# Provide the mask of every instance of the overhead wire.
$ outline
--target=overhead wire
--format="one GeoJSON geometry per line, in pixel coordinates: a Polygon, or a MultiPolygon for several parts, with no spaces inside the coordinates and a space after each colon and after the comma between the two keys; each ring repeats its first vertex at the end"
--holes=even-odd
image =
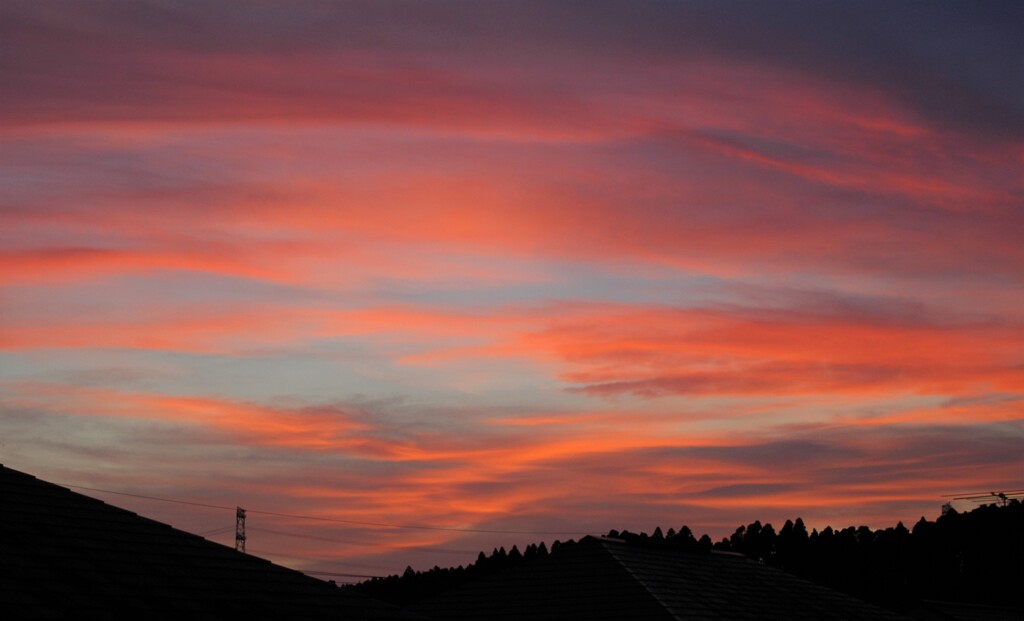
{"type": "MultiPolygon", "coordinates": [[[[341,562],[340,564],[337,559],[329,559],[305,557],[297,556],[291,553],[270,550],[261,547],[250,553],[261,557],[269,556],[287,559],[297,559],[309,562],[328,563],[345,566],[346,565],[366,568],[371,570],[378,569],[385,572],[390,571],[385,568],[379,566],[347,563],[341,562]]],[[[291,568],[295,571],[311,575],[318,574],[325,574],[366,578],[382,578],[395,574],[381,575],[372,575],[360,574],[349,572],[335,572],[319,570],[304,570],[291,568]]]]}
{"type": "MultiPolygon", "coordinates": [[[[416,525],[409,525],[359,521],[247,509],[247,513],[347,524],[366,525],[386,528],[505,534],[550,534],[579,535],[580,531],[543,531],[480,529],[416,525]]],[[[236,507],[118,491],[79,485],[61,484],[65,487],[96,492],[149,500],[159,501],[219,510],[236,511],[236,507]]],[[[284,536],[313,540],[343,543],[359,545],[364,542],[299,533],[249,526],[249,530],[284,536]]],[[[304,573],[315,576],[330,576],[365,579],[381,578],[386,576],[340,572],[318,571],[305,571],[304,573]]],[[[476,551],[421,546],[414,548],[406,548],[402,551],[422,553],[438,552],[445,553],[472,554],[476,551]]],[[[231,525],[210,530],[199,534],[205,537],[232,531],[236,526],[231,525]]],[[[292,555],[263,550],[262,554],[272,554],[278,556],[294,556],[292,555]]]]}
{"type": "MultiPolygon", "coordinates": [[[[377,545],[364,541],[357,541],[346,539],[328,537],[283,531],[258,527],[249,526],[247,530],[252,531],[310,540],[343,543],[355,545],[370,546],[377,545]]],[[[402,552],[426,553],[435,552],[454,554],[477,554],[476,550],[442,548],[427,546],[401,548],[402,552]]]]}
{"type": "Polygon", "coordinates": [[[383,578],[386,576],[369,576],[365,574],[348,574],[341,572],[302,572],[303,574],[307,574],[311,576],[343,576],[346,578],[383,578]]]}
{"type": "MultiPolygon", "coordinates": [[[[586,534],[586,531],[553,531],[531,530],[495,529],[486,529],[424,525],[401,524],[371,521],[365,521],[269,511],[246,508],[247,513],[316,521],[383,528],[491,534],[560,535],[577,535],[586,534]]],[[[151,500],[222,510],[235,511],[236,507],[146,495],[61,483],[65,487],[151,500]]]]}
{"type": "Polygon", "coordinates": [[[497,534],[521,534],[544,535],[580,535],[584,531],[544,531],[464,528],[423,525],[398,524],[366,521],[347,520],[343,519],[256,510],[246,510],[250,513],[301,519],[357,525],[371,526],[385,528],[442,531],[497,534]]]}
{"type": "Polygon", "coordinates": [[[972,492],[957,494],[949,494],[940,496],[944,498],[951,498],[955,500],[962,499],[987,498],[988,497],[997,496],[1001,493],[1008,495],[1015,494],[1013,495],[1024,493],[1024,489],[1009,489],[1009,490],[978,492],[972,492]]]}
{"type": "Polygon", "coordinates": [[[73,485],[61,483],[59,484],[69,488],[87,490],[124,496],[152,500],[176,503],[181,504],[209,508],[227,510],[235,510],[237,507],[232,507],[174,499],[122,492],[78,485],[73,485]]]}

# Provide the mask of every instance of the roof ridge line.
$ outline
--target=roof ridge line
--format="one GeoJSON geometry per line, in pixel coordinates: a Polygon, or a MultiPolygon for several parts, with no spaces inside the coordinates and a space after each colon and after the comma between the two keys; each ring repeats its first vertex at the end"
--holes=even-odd
{"type": "MultiPolygon", "coordinates": [[[[661,608],[669,617],[678,621],[683,621],[680,617],[673,613],[663,600],[650,589],[648,585],[638,578],[628,564],[623,561],[619,556],[615,554],[611,547],[602,545],[602,546],[612,557],[627,573],[661,608]]],[[[626,546],[631,544],[623,540],[618,540],[611,538],[602,538],[597,540],[602,543],[608,541],[626,546]]]]}

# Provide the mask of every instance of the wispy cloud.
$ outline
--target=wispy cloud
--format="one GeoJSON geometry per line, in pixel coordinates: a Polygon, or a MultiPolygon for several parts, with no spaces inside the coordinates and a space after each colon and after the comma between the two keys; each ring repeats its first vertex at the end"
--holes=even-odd
{"type": "MultiPolygon", "coordinates": [[[[1012,2],[888,5],[829,3],[802,7],[735,0],[718,4],[573,2],[509,4],[466,2],[247,3],[102,0],[63,6],[13,0],[0,7],[0,386],[0,448],[8,465],[98,487],[197,498],[352,520],[537,531],[680,526],[721,533],[752,519],[888,523],[935,512],[939,495],[973,488],[1018,487],[1024,374],[1024,227],[1020,7],[1012,2]]],[[[516,543],[476,533],[280,521],[269,530],[298,529],[320,541],[269,533],[265,549],[306,568],[344,562],[371,569],[452,562],[452,551],[516,543]]],[[[200,513],[154,513],[204,531],[200,513]]]]}

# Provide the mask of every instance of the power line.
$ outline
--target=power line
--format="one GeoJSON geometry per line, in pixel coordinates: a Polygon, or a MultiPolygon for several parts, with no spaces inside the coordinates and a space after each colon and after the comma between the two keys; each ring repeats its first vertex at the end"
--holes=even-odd
{"type": "Polygon", "coordinates": [[[382,578],[386,576],[354,574],[350,573],[317,571],[303,571],[303,573],[310,575],[340,576],[343,577],[368,578],[382,578]]]}
{"type": "Polygon", "coordinates": [[[61,484],[68,488],[81,489],[130,497],[189,505],[215,509],[234,510],[237,508],[232,507],[187,501],[151,496],[121,492],[77,485],[61,484]]]}
{"type": "MultiPolygon", "coordinates": [[[[576,535],[585,534],[584,531],[549,531],[527,530],[484,529],[402,524],[352,520],[297,514],[247,509],[247,513],[308,520],[384,528],[492,534],[559,535],[576,535]]],[[[221,510],[236,511],[237,507],[204,503],[137,494],[76,485],[62,484],[66,487],[124,496],[221,510]]]]}
{"type": "MultiPolygon", "coordinates": [[[[247,513],[347,524],[366,525],[387,528],[499,534],[575,535],[579,535],[581,531],[542,531],[479,529],[419,525],[408,525],[348,520],[315,516],[255,510],[249,509],[247,513]]],[[[117,491],[78,485],[62,484],[66,487],[116,495],[228,511],[238,511],[238,507],[234,507],[117,491]]],[[[360,545],[364,542],[295,533],[270,529],[249,527],[249,530],[299,538],[360,545]]],[[[382,578],[386,576],[359,574],[343,572],[305,571],[305,574],[367,579],[382,578]]],[[[471,554],[475,551],[439,548],[420,547],[403,549],[403,551],[423,553],[436,552],[466,554],[471,554]]],[[[218,528],[205,532],[200,536],[209,536],[230,531],[238,525],[218,528]]],[[[293,555],[261,550],[261,553],[289,557],[293,555]]]]}
{"type": "MultiPolygon", "coordinates": [[[[263,558],[275,557],[292,560],[321,563],[329,563],[339,567],[343,566],[370,569],[370,570],[391,571],[386,568],[379,565],[370,565],[358,563],[352,563],[340,561],[336,558],[313,557],[297,555],[291,552],[284,552],[266,549],[261,546],[256,550],[250,553],[263,558]]],[[[294,571],[306,572],[302,570],[289,567],[294,571]]],[[[385,576],[368,576],[371,577],[387,577],[385,576]]]]}
{"type": "MultiPolygon", "coordinates": [[[[996,495],[1001,492],[991,491],[987,491],[985,492],[971,492],[959,494],[949,494],[941,496],[942,498],[964,499],[988,497],[996,495]]],[[[1002,493],[1009,494],[1013,494],[1024,493],[1024,489],[1011,489],[1009,490],[1001,490],[1002,493]]]]}
{"type": "Polygon", "coordinates": [[[386,528],[462,532],[496,534],[521,534],[544,535],[579,535],[582,531],[539,531],[517,530],[481,529],[401,524],[349,520],[305,515],[252,510],[251,513],[283,517],[340,523],[345,524],[371,526],[386,528]]]}
{"type": "MultiPolygon", "coordinates": [[[[371,543],[364,541],[360,541],[304,534],[250,526],[248,530],[258,532],[311,540],[342,543],[356,545],[377,547],[378,544],[371,543]]],[[[403,548],[402,547],[401,552],[411,552],[422,553],[437,552],[455,554],[477,554],[476,550],[456,549],[443,548],[424,546],[403,548]]]]}

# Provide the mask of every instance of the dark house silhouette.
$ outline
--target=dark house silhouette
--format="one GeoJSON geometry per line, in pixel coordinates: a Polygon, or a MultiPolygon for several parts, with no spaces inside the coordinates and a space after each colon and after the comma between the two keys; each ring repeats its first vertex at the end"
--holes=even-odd
{"type": "Polygon", "coordinates": [[[0,616],[4,619],[178,619],[201,620],[240,619],[261,620],[408,619],[413,617],[389,605],[174,528],[0,465],[0,616]]]}
{"type": "Polygon", "coordinates": [[[677,620],[776,619],[817,621],[834,620],[892,620],[906,618],[734,553],[688,551],[628,543],[617,539],[586,537],[578,543],[565,545],[548,556],[520,564],[508,570],[464,585],[413,606],[411,610],[435,619],[498,621],[508,619],[561,620],[677,620]]]}
{"type": "Polygon", "coordinates": [[[910,615],[915,621],[1024,621],[1024,613],[1019,609],[1013,609],[1002,606],[989,605],[970,603],[931,601],[923,601],[910,615]]]}

